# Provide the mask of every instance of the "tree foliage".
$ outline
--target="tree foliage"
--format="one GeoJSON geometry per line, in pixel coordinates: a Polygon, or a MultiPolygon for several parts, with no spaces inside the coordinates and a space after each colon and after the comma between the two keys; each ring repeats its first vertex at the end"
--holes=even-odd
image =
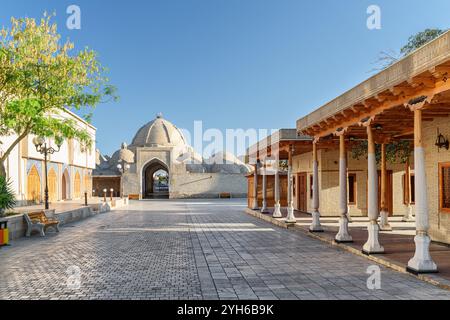
{"type": "Polygon", "coordinates": [[[62,115],[67,109],[76,111],[81,110],[86,113],[88,119],[94,108],[100,103],[117,99],[114,86],[108,85],[109,79],[105,76],[106,70],[99,62],[96,52],[87,48],[74,53],[74,45],[71,41],[62,42],[55,23],[51,22],[52,16],[45,14],[39,22],[32,18],[11,18],[11,28],[3,28],[0,32],[0,136],[7,136],[15,134],[17,138],[0,157],[0,167],[15,145],[29,134],[33,134],[54,139],[57,143],[67,139],[76,139],[86,146],[90,146],[92,142],[90,137],[85,128],[77,127],[76,122],[62,115]]]}
{"type": "MultiPolygon", "coordinates": [[[[413,150],[410,140],[399,140],[386,145],[386,162],[394,164],[395,163],[406,163],[409,159],[413,150]]],[[[368,149],[368,144],[367,140],[362,140],[364,141],[359,141],[352,145],[351,150],[351,157],[354,159],[359,160],[363,158],[367,159],[368,149]]],[[[376,143],[376,150],[375,154],[378,165],[381,161],[381,145],[376,143]]]]}
{"type": "Polygon", "coordinates": [[[404,56],[405,56],[417,49],[423,46],[429,42],[433,40],[444,33],[445,31],[446,30],[436,29],[425,29],[425,30],[414,35],[410,37],[409,38],[407,44],[403,46],[400,50],[400,53],[404,56]]]}
{"type": "Polygon", "coordinates": [[[12,209],[15,205],[16,204],[15,197],[14,193],[12,189],[11,182],[4,177],[0,175],[0,218],[4,213],[4,211],[8,209],[12,209]]]}
{"type": "Polygon", "coordinates": [[[408,42],[401,48],[399,53],[393,50],[381,51],[376,61],[375,62],[376,66],[372,71],[377,71],[382,70],[390,66],[399,60],[415,50],[419,48],[443,34],[447,30],[435,29],[425,29],[425,30],[409,37],[408,42]]]}

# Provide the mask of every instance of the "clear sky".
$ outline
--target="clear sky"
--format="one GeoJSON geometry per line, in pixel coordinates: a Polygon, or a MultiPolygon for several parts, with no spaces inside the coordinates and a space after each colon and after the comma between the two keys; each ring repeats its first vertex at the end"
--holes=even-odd
{"type": "Polygon", "coordinates": [[[110,154],[119,147],[122,141],[130,142],[138,128],[152,119],[159,112],[179,127],[192,130],[194,120],[202,120],[204,128],[232,129],[237,128],[279,128],[294,127],[296,120],[367,78],[380,51],[400,48],[407,40],[409,36],[429,27],[447,29],[450,25],[450,1],[446,0],[321,0],[311,1],[289,0],[135,0],[120,1],[79,0],[1,0],[0,20],[2,25],[9,25],[10,16],[40,17],[44,11],[55,12],[60,32],[81,47],[88,46],[99,52],[102,63],[110,69],[109,75],[112,84],[118,86],[121,102],[101,105],[96,110],[92,123],[98,128],[97,144],[103,153],[110,154]],[[81,30],[67,30],[66,25],[66,7],[76,3],[81,9],[81,30]],[[370,30],[366,27],[367,7],[376,3],[381,9],[382,30],[370,30]]]}

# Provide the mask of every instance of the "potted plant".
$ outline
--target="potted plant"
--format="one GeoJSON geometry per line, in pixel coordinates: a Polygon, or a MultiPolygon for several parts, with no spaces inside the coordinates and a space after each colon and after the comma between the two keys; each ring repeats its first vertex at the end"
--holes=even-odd
{"type": "Polygon", "coordinates": [[[0,176],[0,218],[4,216],[7,209],[11,209],[15,206],[16,202],[14,192],[12,188],[11,183],[9,180],[2,176],[0,176]]]}

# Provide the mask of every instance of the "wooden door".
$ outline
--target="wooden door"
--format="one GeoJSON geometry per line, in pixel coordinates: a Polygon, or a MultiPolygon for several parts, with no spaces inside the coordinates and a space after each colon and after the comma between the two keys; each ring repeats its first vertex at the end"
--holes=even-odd
{"type": "Polygon", "coordinates": [[[67,195],[67,184],[68,182],[66,176],[68,176],[67,171],[65,171],[62,176],[62,180],[61,187],[62,191],[61,198],[62,200],[66,200],[68,198],[67,195]]]}
{"type": "MultiPolygon", "coordinates": [[[[386,204],[389,212],[389,216],[393,216],[393,174],[392,170],[387,170],[386,189],[387,195],[386,200],[386,204]]],[[[382,171],[378,170],[378,208],[380,212],[381,210],[381,172],[382,171]]]]}
{"type": "Polygon", "coordinates": [[[41,185],[39,173],[36,167],[36,166],[33,165],[29,172],[28,176],[27,177],[27,200],[33,201],[37,203],[39,203],[41,199],[41,185]]]}
{"type": "Polygon", "coordinates": [[[297,201],[297,207],[299,211],[306,212],[307,210],[307,174],[305,173],[301,173],[297,174],[297,185],[296,189],[298,190],[297,201]]]}
{"type": "Polygon", "coordinates": [[[84,186],[85,190],[87,193],[88,197],[91,197],[92,193],[92,188],[91,181],[90,177],[88,173],[85,173],[84,178],[84,186]]]}
{"type": "Polygon", "coordinates": [[[77,199],[81,197],[81,178],[79,172],[77,171],[74,178],[74,198],[77,199]]]}
{"type": "Polygon", "coordinates": [[[48,173],[48,185],[49,201],[52,202],[56,201],[57,199],[57,176],[55,170],[52,168],[51,167],[48,173]]]}

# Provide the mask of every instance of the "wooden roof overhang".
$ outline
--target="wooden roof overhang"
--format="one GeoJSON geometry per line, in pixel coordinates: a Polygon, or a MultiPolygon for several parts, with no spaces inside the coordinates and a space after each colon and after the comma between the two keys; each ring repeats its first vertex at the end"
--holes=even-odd
{"type": "Polygon", "coordinates": [[[369,120],[376,131],[376,139],[380,142],[399,139],[411,138],[414,130],[413,125],[413,114],[407,106],[419,99],[425,99],[426,103],[423,109],[423,121],[431,121],[438,117],[449,117],[450,110],[450,32],[447,32],[440,37],[421,48],[327,104],[297,121],[297,130],[299,134],[305,134],[313,137],[317,140],[323,141],[336,142],[338,132],[344,132],[348,136],[358,139],[363,139],[367,137],[366,128],[361,124],[369,120]]]}
{"type": "Polygon", "coordinates": [[[268,158],[288,159],[289,155],[289,151],[293,146],[293,155],[303,154],[312,150],[312,143],[313,139],[311,137],[297,134],[296,129],[281,129],[248,148],[246,157],[251,164],[251,159],[261,160],[268,158]]]}

